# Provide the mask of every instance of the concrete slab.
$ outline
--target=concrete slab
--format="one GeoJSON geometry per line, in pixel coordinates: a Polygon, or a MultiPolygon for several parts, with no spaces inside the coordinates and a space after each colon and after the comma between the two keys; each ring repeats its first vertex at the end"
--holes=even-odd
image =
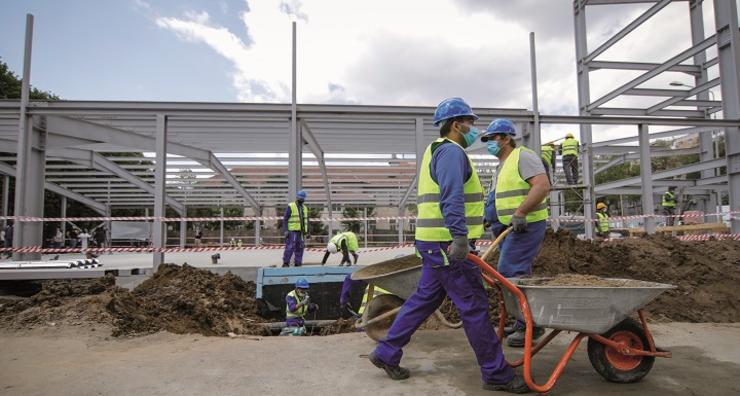
{"type": "MultiPolygon", "coordinates": [[[[24,333],[0,333],[0,393],[18,395],[52,394],[60,395],[99,394],[195,395],[271,395],[299,393],[306,395],[489,395],[481,389],[478,367],[462,330],[421,331],[417,333],[408,347],[402,364],[412,369],[412,377],[405,381],[393,381],[369,363],[365,356],[375,344],[361,333],[324,337],[278,337],[233,339],[162,333],[140,338],[112,339],[105,337],[106,328],[89,329],[76,327],[68,329],[42,329],[24,333]],[[285,381],[286,370],[290,370],[298,381],[285,381]]],[[[640,383],[625,385],[606,382],[591,367],[583,345],[576,353],[552,393],[556,395],[670,395],[674,394],[727,395],[740,393],[740,382],[736,379],[740,368],[740,324],[725,325],[670,323],[653,325],[657,343],[674,351],[673,359],[658,359],[651,373],[640,383]]],[[[534,366],[535,377],[543,383],[568,340],[564,337],[537,356],[534,366]]],[[[517,352],[506,348],[507,357],[516,358],[517,352]]]]}

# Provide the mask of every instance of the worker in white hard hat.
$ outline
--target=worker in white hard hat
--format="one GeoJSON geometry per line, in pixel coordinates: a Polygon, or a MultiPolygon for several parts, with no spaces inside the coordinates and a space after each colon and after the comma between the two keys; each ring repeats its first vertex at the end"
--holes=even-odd
{"type": "Polygon", "coordinates": [[[343,266],[346,262],[347,266],[354,264],[357,265],[358,255],[357,251],[359,247],[357,237],[355,233],[350,231],[345,232],[341,232],[332,237],[327,245],[326,251],[322,261],[322,266],[326,263],[330,255],[339,252],[341,249],[342,255],[342,260],[339,266],[343,266]],[[351,262],[349,257],[350,253],[353,257],[354,263],[351,262]]]}

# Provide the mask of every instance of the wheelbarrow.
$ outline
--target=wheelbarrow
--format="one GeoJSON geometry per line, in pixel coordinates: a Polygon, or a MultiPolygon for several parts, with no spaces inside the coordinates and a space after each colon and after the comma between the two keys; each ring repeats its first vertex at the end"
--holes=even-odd
{"type": "Polygon", "coordinates": [[[637,382],[650,372],[656,357],[672,357],[670,352],[656,348],[642,308],[665,291],[676,286],[652,282],[630,281],[629,287],[563,286],[538,285],[538,281],[547,278],[507,279],[484,260],[472,254],[467,257],[481,268],[483,278],[490,286],[499,288],[503,297],[499,302],[499,322],[497,331],[499,339],[503,339],[507,311],[526,325],[523,358],[509,364],[514,367],[523,366],[523,376],[529,388],[534,391],[544,393],[552,389],[564,370],[567,363],[583,339],[588,338],[588,357],[595,370],[608,381],[620,383],[637,382]],[[537,385],[532,378],[532,357],[563,331],[577,332],[545,384],[537,385]],[[534,327],[551,328],[551,332],[535,346],[532,339],[534,327]],[[631,317],[636,311],[639,322],[631,317]]]}

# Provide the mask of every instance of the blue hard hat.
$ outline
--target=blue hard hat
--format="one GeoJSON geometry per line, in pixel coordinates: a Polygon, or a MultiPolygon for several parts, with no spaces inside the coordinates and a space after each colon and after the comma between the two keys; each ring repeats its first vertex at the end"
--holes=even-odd
{"type": "Polygon", "coordinates": [[[456,97],[443,100],[437,107],[434,114],[433,122],[434,126],[438,126],[443,121],[452,118],[462,116],[472,116],[476,121],[479,117],[473,113],[472,109],[463,99],[456,97]]]}
{"type": "Polygon", "coordinates": [[[309,282],[304,278],[300,278],[296,281],[295,286],[297,288],[304,289],[308,289],[309,287],[309,282]]]}
{"type": "Polygon", "coordinates": [[[516,130],[514,125],[512,121],[508,119],[495,119],[490,123],[485,131],[481,136],[481,138],[488,137],[497,134],[507,134],[512,136],[516,136],[516,130]]]}
{"type": "Polygon", "coordinates": [[[297,192],[296,195],[297,198],[305,200],[307,197],[307,193],[305,191],[301,190],[297,192]]]}

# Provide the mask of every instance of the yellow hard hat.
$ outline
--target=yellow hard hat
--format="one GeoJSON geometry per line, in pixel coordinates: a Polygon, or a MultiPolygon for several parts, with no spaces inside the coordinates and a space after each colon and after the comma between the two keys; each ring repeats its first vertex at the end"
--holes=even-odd
{"type": "Polygon", "coordinates": [[[566,138],[574,138],[574,135],[573,134],[569,132],[569,133],[566,134],[566,138]]]}
{"type": "Polygon", "coordinates": [[[597,202],[596,208],[597,210],[606,209],[607,207],[606,203],[600,202],[598,204],[597,202]]]}

